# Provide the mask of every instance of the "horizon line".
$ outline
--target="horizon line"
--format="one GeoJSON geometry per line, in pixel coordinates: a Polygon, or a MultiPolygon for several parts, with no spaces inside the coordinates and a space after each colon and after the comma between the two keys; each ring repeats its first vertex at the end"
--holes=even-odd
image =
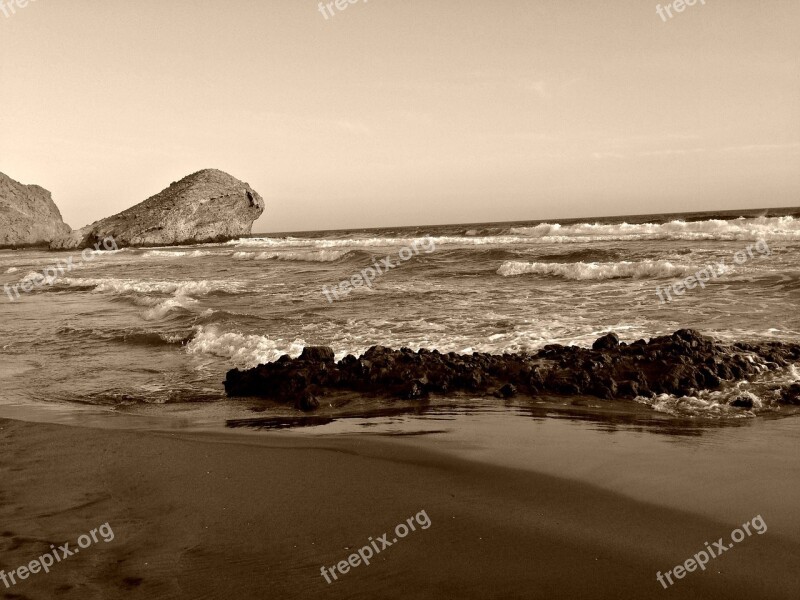
{"type": "MultiPolygon", "coordinates": [[[[268,231],[254,232],[244,238],[264,235],[295,234],[308,233],[324,233],[350,231],[375,231],[389,229],[403,229],[437,227],[463,227],[492,225],[497,226],[519,224],[533,224],[595,221],[615,218],[619,219],[653,217],[686,217],[705,214],[723,216],[731,216],[730,220],[742,217],[746,215],[732,216],[738,213],[764,211],[779,211],[796,210],[800,217],[800,203],[799,205],[760,207],[740,209],[710,210],[705,210],[685,212],[660,213],[617,214],[601,216],[586,216],[550,219],[524,219],[505,221],[472,222],[464,223],[438,223],[403,225],[395,225],[372,227],[364,227],[283,231],[268,231]]],[[[774,216],[794,216],[789,214],[774,216]]],[[[747,215],[750,217],[758,215],[747,215]]]]}

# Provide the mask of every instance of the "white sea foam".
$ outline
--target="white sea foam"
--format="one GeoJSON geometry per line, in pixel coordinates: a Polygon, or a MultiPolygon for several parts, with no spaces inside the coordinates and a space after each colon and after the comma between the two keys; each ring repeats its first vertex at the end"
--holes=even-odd
{"type": "Polygon", "coordinates": [[[109,292],[120,295],[124,295],[133,293],[142,294],[155,293],[192,296],[201,295],[206,295],[218,292],[236,293],[244,291],[245,287],[242,283],[231,281],[208,280],[186,281],[167,281],[145,280],[110,278],[61,278],[58,283],[71,287],[81,287],[94,286],[96,292],[109,292]]]}
{"type": "Polygon", "coordinates": [[[18,272],[19,269],[15,267],[11,267],[5,271],[9,274],[18,272]]]}
{"type": "Polygon", "coordinates": [[[258,253],[254,252],[234,252],[233,257],[238,260],[276,260],[291,261],[314,262],[332,262],[341,259],[351,252],[347,250],[332,250],[324,249],[322,250],[303,250],[289,251],[267,252],[258,253]]]}
{"type": "Polygon", "coordinates": [[[50,275],[46,276],[41,272],[36,271],[32,271],[23,277],[18,283],[23,284],[29,282],[35,285],[40,286],[46,284],[51,285],[55,282],[57,278],[50,275]]]}
{"type": "Polygon", "coordinates": [[[390,252],[392,248],[396,248],[416,245],[421,249],[429,248],[432,240],[436,247],[443,245],[481,245],[504,244],[531,244],[531,238],[524,236],[497,235],[493,236],[470,237],[464,236],[397,237],[351,238],[333,239],[289,238],[245,238],[228,242],[228,245],[241,248],[262,248],[267,249],[300,248],[306,250],[337,248],[384,248],[390,252]]]}
{"type": "Polygon", "coordinates": [[[552,263],[507,261],[502,264],[497,273],[505,277],[530,274],[559,277],[570,280],[601,280],[625,278],[641,279],[646,278],[663,278],[684,275],[692,269],[684,265],[677,265],[669,261],[657,260],[646,260],[637,262],[626,261],[606,263],[552,263]]]}
{"type": "Polygon", "coordinates": [[[304,340],[298,339],[291,342],[279,339],[275,340],[265,335],[247,335],[235,332],[224,332],[214,325],[206,327],[200,326],[196,328],[196,333],[185,349],[191,354],[207,354],[228,359],[236,366],[242,368],[252,368],[258,365],[276,361],[282,354],[287,354],[294,358],[300,355],[305,345],[304,340]]]}
{"type": "Polygon", "coordinates": [[[780,397],[782,388],[800,381],[800,372],[795,364],[787,368],[763,373],[754,377],[752,381],[743,380],[732,383],[726,382],[720,390],[699,390],[695,395],[678,397],[673,395],[663,394],[650,398],[637,396],[636,401],[652,408],[656,411],[676,416],[719,417],[752,417],[759,412],[775,410],[780,406],[780,397]],[[737,399],[744,399],[752,402],[752,409],[732,406],[732,402],[737,399]]]}
{"type": "Polygon", "coordinates": [[[785,240],[800,240],[800,220],[790,216],[776,217],[741,218],[732,220],[711,220],[692,222],[677,220],[661,224],[650,223],[638,224],[621,223],[617,224],[583,223],[563,226],[557,223],[552,224],[546,223],[531,227],[519,227],[510,229],[510,233],[550,242],[652,240],[712,240],[729,241],[766,239],[785,240]]]}
{"type": "Polygon", "coordinates": [[[192,251],[184,251],[152,250],[144,252],[141,256],[144,258],[179,258],[188,257],[192,258],[196,257],[200,257],[217,254],[211,251],[196,250],[192,251]]]}
{"type": "Polygon", "coordinates": [[[752,391],[740,391],[738,386],[729,389],[713,391],[704,390],[693,396],[685,396],[679,397],[667,394],[658,395],[652,398],[637,397],[636,402],[649,406],[655,411],[677,416],[710,417],[734,417],[739,418],[753,417],[756,413],[775,406],[775,399],[767,400],[752,391]],[[750,400],[753,404],[752,409],[745,409],[740,407],[732,406],[731,402],[738,397],[750,400]]]}
{"type": "Polygon", "coordinates": [[[128,252],[132,250],[132,248],[119,248],[115,250],[95,249],[91,249],[87,248],[86,250],[90,250],[92,255],[113,255],[128,252]]]}
{"type": "Polygon", "coordinates": [[[149,321],[162,319],[171,312],[179,310],[187,310],[198,303],[196,299],[183,295],[177,295],[169,299],[157,302],[153,307],[145,311],[142,315],[144,319],[149,321]]]}
{"type": "Polygon", "coordinates": [[[650,407],[655,411],[677,416],[714,417],[742,417],[753,416],[753,413],[740,410],[730,406],[720,397],[708,397],[688,396],[678,397],[666,394],[662,394],[652,398],[638,397],[636,401],[650,407]]]}

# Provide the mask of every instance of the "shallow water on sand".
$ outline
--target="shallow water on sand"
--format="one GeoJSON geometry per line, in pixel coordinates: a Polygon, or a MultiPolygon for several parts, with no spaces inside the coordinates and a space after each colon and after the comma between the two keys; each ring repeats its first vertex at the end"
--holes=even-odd
{"type": "Polygon", "coordinates": [[[356,413],[341,417],[299,416],[255,416],[231,403],[150,407],[111,411],[91,405],[76,407],[61,403],[0,405],[0,417],[108,429],[160,431],[175,434],[210,433],[252,438],[265,443],[287,436],[317,440],[327,438],[391,437],[395,442],[450,455],[456,458],[579,481],[647,503],[710,518],[734,528],[760,514],[771,529],[770,533],[800,544],[800,516],[794,509],[800,502],[800,459],[800,418],[718,419],[677,418],[640,407],[633,411],[623,402],[582,407],[561,403],[510,401],[501,406],[477,398],[470,406],[445,402],[394,409],[388,408],[366,417],[356,413]],[[240,418],[225,421],[232,413],[240,418]]]}

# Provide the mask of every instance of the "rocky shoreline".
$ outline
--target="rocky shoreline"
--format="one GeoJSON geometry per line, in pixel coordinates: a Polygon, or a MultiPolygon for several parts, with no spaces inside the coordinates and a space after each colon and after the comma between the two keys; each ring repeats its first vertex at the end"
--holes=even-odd
{"type": "MultiPolygon", "coordinates": [[[[625,399],[662,394],[690,395],[700,390],[717,390],[724,381],[740,381],[768,371],[776,371],[800,360],[800,344],[773,342],[727,344],[716,341],[693,330],[685,329],[669,335],[627,344],[611,333],[599,338],[591,349],[573,346],[549,345],[535,353],[494,355],[482,353],[463,355],[421,349],[417,353],[407,348],[396,350],[374,345],[359,358],[349,355],[337,363],[332,348],[308,346],[296,360],[284,355],[276,362],[245,370],[234,369],[228,372],[224,383],[227,396],[267,398],[306,411],[316,410],[325,395],[336,391],[349,391],[383,397],[412,400],[432,395],[446,396],[461,393],[509,398],[519,394],[533,396],[548,394],[569,396],[586,395],[604,399],[625,399]]],[[[800,383],[782,389],[780,403],[800,406],[800,383]]],[[[742,395],[730,404],[743,409],[753,408],[752,400],[742,395]]]]}

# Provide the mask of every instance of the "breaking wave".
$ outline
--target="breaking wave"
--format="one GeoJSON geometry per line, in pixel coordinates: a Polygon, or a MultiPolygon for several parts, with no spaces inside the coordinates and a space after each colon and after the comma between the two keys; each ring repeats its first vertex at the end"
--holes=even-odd
{"type": "Polygon", "coordinates": [[[257,253],[253,252],[237,252],[232,255],[236,260],[274,260],[293,261],[316,262],[333,262],[346,257],[352,253],[347,250],[298,250],[296,251],[268,252],[257,253]]]}
{"type": "Polygon", "coordinates": [[[215,254],[214,252],[201,250],[187,251],[152,250],[148,250],[140,255],[144,258],[187,258],[201,257],[215,254]]]}
{"type": "Polygon", "coordinates": [[[265,335],[244,334],[233,332],[222,332],[217,326],[197,326],[195,335],[185,348],[189,354],[207,354],[228,359],[236,366],[242,368],[252,368],[258,365],[276,361],[280,356],[287,354],[294,358],[300,355],[305,345],[303,340],[297,339],[291,342],[279,339],[275,340],[265,335]]]}
{"type": "Polygon", "coordinates": [[[221,293],[234,294],[245,291],[244,284],[232,281],[209,280],[187,281],[167,281],[145,280],[110,278],[62,278],[57,280],[58,285],[82,289],[93,289],[98,292],[108,292],[118,295],[160,293],[160,294],[201,296],[221,293]]]}
{"type": "Polygon", "coordinates": [[[528,274],[557,277],[570,280],[601,280],[625,278],[641,279],[648,278],[663,278],[683,275],[691,271],[690,266],[676,265],[668,261],[660,260],[647,260],[639,262],[587,263],[583,262],[571,263],[551,263],[508,261],[502,264],[497,273],[502,276],[507,277],[528,274]]]}
{"type": "Polygon", "coordinates": [[[151,306],[142,314],[142,318],[148,321],[154,321],[162,319],[172,312],[179,311],[189,311],[192,307],[197,305],[198,301],[191,297],[177,292],[174,296],[165,300],[153,298],[145,296],[137,299],[136,303],[140,305],[151,306]]]}
{"type": "Polygon", "coordinates": [[[661,224],[654,223],[632,224],[625,223],[615,224],[585,223],[563,226],[557,223],[545,223],[530,227],[516,227],[509,229],[510,233],[553,243],[564,242],[597,241],[656,240],[685,240],[754,241],[759,239],[800,240],[800,220],[791,216],[777,217],[740,218],[732,220],[722,220],[716,219],[692,222],[676,220],[661,224]]]}

